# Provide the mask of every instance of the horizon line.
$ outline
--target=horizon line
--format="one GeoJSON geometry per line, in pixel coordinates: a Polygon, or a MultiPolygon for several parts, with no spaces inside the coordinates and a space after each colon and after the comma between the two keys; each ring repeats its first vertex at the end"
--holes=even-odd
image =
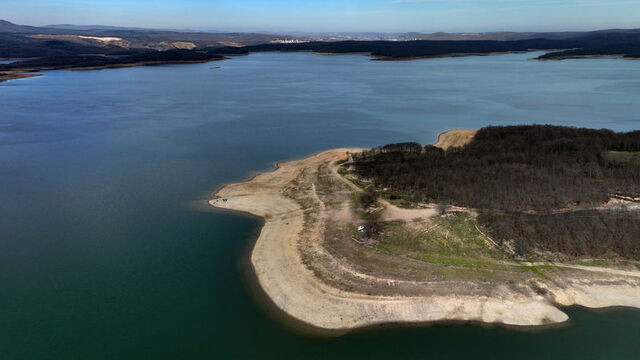
{"type": "Polygon", "coordinates": [[[571,33],[592,32],[616,30],[633,30],[640,29],[640,27],[625,28],[623,27],[601,28],[593,28],[586,30],[578,30],[574,29],[570,30],[498,30],[476,31],[421,31],[417,30],[403,31],[392,31],[360,30],[356,31],[342,30],[317,30],[319,31],[308,30],[230,30],[210,28],[186,28],[143,26],[117,25],[103,24],[78,24],[68,23],[37,25],[21,24],[5,19],[0,19],[15,25],[43,28],[60,27],[64,26],[85,27],[89,29],[97,29],[101,27],[123,28],[133,30],[157,30],[179,32],[209,32],[232,33],[254,33],[287,35],[292,34],[365,34],[369,33],[380,34],[406,34],[410,33],[425,34],[436,34],[440,33],[447,34],[479,34],[502,33],[571,33]]]}

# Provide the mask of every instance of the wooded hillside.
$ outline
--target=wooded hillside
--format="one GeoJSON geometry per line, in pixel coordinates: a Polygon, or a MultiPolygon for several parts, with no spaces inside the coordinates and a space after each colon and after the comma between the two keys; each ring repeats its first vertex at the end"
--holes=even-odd
{"type": "Polygon", "coordinates": [[[514,249],[518,255],[525,257],[536,251],[551,251],[574,257],[615,255],[640,260],[640,212],[616,209],[602,210],[595,209],[613,197],[640,198],[640,131],[621,133],[605,130],[536,125],[531,126],[487,127],[478,131],[472,141],[462,147],[443,150],[430,145],[424,147],[415,143],[393,144],[362,152],[354,157],[353,171],[357,176],[370,182],[372,188],[412,202],[425,202],[463,206],[479,210],[478,222],[500,243],[514,249]]]}
{"type": "Polygon", "coordinates": [[[409,200],[452,204],[471,207],[514,211],[531,210],[548,210],[571,206],[588,206],[605,202],[611,194],[640,197],[640,162],[624,161],[613,156],[611,151],[635,152],[640,150],[640,131],[625,133],[616,133],[609,130],[598,130],[551,126],[511,126],[507,127],[489,127],[481,129],[469,144],[460,148],[451,148],[446,151],[430,146],[422,147],[418,144],[403,144],[389,145],[363,152],[355,158],[354,169],[357,175],[371,180],[377,188],[390,188],[399,195],[409,200]]]}

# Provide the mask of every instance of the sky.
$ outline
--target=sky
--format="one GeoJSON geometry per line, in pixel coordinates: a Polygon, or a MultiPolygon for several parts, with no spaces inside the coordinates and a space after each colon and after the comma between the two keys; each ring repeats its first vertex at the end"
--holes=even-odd
{"type": "Polygon", "coordinates": [[[51,24],[108,25],[178,29],[237,31],[297,32],[439,32],[540,31],[591,30],[610,28],[640,28],[640,0],[383,0],[137,0],[0,0],[0,18],[19,24],[40,26],[51,24]]]}

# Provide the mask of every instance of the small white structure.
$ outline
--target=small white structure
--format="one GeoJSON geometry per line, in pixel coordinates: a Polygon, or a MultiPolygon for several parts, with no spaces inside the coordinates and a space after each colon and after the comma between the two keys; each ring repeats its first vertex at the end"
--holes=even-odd
{"type": "Polygon", "coordinates": [[[357,230],[362,233],[365,232],[365,226],[363,225],[361,225],[357,227],[357,230]]]}

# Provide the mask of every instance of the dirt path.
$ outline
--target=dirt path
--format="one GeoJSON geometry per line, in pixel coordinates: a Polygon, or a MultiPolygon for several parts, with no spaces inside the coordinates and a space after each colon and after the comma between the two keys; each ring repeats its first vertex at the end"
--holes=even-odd
{"type": "MultiPolygon", "coordinates": [[[[339,176],[338,170],[339,166],[335,163],[333,163],[329,165],[334,177],[338,179],[345,184],[353,191],[359,192],[363,190],[361,189],[352,182],[340,175],[339,176]]],[[[355,150],[350,152],[352,153],[357,151],[361,151],[363,149],[352,149],[355,150]]]]}

